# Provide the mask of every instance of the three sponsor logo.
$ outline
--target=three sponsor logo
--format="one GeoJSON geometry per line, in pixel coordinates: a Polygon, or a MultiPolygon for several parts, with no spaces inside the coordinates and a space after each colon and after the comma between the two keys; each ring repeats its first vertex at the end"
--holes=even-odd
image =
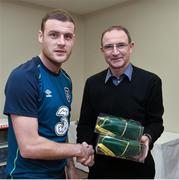
{"type": "Polygon", "coordinates": [[[55,132],[57,136],[62,136],[67,132],[69,125],[68,119],[69,113],[69,108],[65,106],[61,106],[58,110],[57,109],[56,116],[60,117],[60,122],[58,122],[55,126],[55,132]]]}
{"type": "MultiPolygon", "coordinates": [[[[59,107],[59,108],[56,113],[56,116],[60,117],[60,121],[55,125],[55,132],[57,136],[61,136],[65,135],[65,134],[68,130],[69,124],[68,120],[69,114],[69,108],[66,106],[63,106],[59,107]]],[[[71,96],[70,91],[68,87],[64,87],[64,90],[65,96],[68,102],[70,103],[71,99],[71,96]]],[[[50,98],[53,97],[52,91],[48,89],[46,89],[45,92],[45,96],[46,98],[50,98]]]]}

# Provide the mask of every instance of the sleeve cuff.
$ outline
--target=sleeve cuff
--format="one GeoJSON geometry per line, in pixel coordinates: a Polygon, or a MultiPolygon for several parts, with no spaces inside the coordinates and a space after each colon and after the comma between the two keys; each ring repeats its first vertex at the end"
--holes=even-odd
{"type": "Polygon", "coordinates": [[[147,133],[143,134],[143,135],[148,137],[151,144],[152,141],[152,138],[150,134],[147,133]]]}

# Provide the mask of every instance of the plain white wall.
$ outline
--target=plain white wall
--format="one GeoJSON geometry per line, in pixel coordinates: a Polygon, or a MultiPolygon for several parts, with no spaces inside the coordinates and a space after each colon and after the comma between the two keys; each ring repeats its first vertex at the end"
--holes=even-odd
{"type": "Polygon", "coordinates": [[[162,78],[163,84],[163,96],[165,109],[164,118],[165,131],[179,132],[179,125],[178,121],[179,117],[179,113],[178,109],[179,105],[179,78],[178,53],[179,49],[178,44],[179,24],[178,26],[179,18],[179,2],[176,0],[134,0],[121,5],[112,7],[99,12],[93,13],[84,17],[85,29],[85,73],[85,77],[87,77],[102,70],[106,67],[105,61],[99,49],[100,47],[100,40],[101,34],[108,26],[120,24],[128,28],[133,40],[135,41],[136,45],[133,51],[131,62],[135,65],[156,73],[162,78]]]}
{"type": "MultiPolygon", "coordinates": [[[[0,36],[0,75],[0,101],[1,99],[0,108],[0,117],[5,117],[2,115],[4,103],[4,89],[5,83],[11,71],[18,65],[28,60],[33,56],[38,55],[40,51],[40,47],[37,38],[37,34],[40,27],[41,19],[44,14],[50,10],[37,6],[28,5],[24,3],[10,2],[6,1],[0,2],[1,9],[0,14],[1,19],[0,36]]],[[[73,81],[73,91],[75,95],[73,98],[72,110],[73,108],[72,116],[72,120],[77,120],[79,114],[79,110],[81,102],[81,96],[83,88],[79,84],[84,81],[84,41],[83,39],[84,35],[83,24],[78,16],[74,15],[75,20],[77,28],[76,31],[76,43],[71,56],[69,60],[62,66],[71,77],[73,81]]]]}

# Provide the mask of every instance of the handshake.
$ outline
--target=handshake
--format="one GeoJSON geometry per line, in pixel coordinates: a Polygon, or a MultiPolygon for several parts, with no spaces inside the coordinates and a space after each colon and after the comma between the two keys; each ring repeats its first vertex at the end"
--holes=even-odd
{"type": "Polygon", "coordinates": [[[89,145],[85,142],[81,143],[83,144],[77,144],[81,147],[79,147],[79,152],[77,156],[76,157],[76,161],[86,166],[91,166],[89,167],[93,166],[94,162],[94,150],[92,145],[89,145]]]}

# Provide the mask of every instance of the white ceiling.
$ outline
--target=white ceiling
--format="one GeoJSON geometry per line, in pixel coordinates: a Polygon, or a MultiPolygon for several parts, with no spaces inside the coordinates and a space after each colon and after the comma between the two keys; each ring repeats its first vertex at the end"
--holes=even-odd
{"type": "Polygon", "coordinates": [[[64,9],[72,13],[83,15],[95,11],[110,7],[111,6],[117,5],[117,4],[125,2],[130,0],[19,0],[17,1],[25,2],[38,5],[45,6],[45,7],[58,8],[64,9]]]}

